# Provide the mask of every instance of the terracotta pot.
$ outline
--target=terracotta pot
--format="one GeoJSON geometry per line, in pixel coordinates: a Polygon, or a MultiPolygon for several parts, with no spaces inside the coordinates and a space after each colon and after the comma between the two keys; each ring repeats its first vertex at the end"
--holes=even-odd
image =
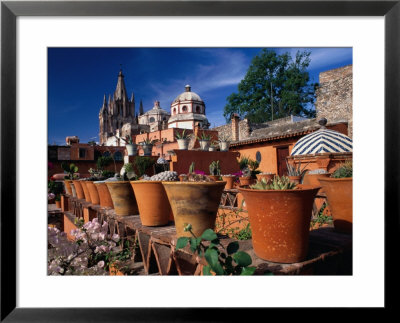
{"type": "Polygon", "coordinates": [[[93,181],[86,181],[86,186],[90,196],[91,202],[92,204],[97,205],[100,203],[99,196],[96,186],[95,186],[93,181]]]}
{"type": "Polygon", "coordinates": [[[74,183],[71,182],[70,184],[71,192],[73,197],[77,197],[75,188],[74,183]]]}
{"type": "Polygon", "coordinates": [[[234,185],[235,177],[236,176],[222,176],[222,180],[226,182],[225,189],[224,187],[225,191],[227,189],[232,189],[234,185]]]}
{"type": "Polygon", "coordinates": [[[219,181],[220,180],[220,176],[218,175],[207,175],[207,177],[208,177],[214,181],[219,181]]]}
{"type": "Polygon", "coordinates": [[[86,202],[91,202],[91,198],[88,190],[86,185],[87,183],[87,181],[82,181],[84,180],[80,181],[82,187],[84,192],[84,195],[86,202]]]}
{"type": "Polygon", "coordinates": [[[162,182],[167,194],[174,216],[177,237],[183,237],[181,236],[191,237],[190,232],[184,232],[184,228],[185,224],[191,224],[193,233],[199,237],[208,228],[214,229],[216,217],[222,194],[226,182],[221,181],[217,182],[162,182]]]}
{"type": "Polygon", "coordinates": [[[291,182],[293,182],[297,184],[301,184],[301,176],[288,176],[288,178],[289,178],[291,182]]]}
{"type": "Polygon", "coordinates": [[[240,186],[245,186],[252,185],[254,182],[254,178],[253,180],[250,176],[248,177],[242,177],[244,176],[240,177],[239,176],[240,186]]]}
{"type": "Polygon", "coordinates": [[[55,203],[57,208],[61,208],[61,201],[57,201],[56,199],[55,203]]]}
{"type": "Polygon", "coordinates": [[[352,233],[352,178],[331,178],[327,177],[325,178],[319,178],[319,181],[327,197],[328,205],[331,211],[335,230],[346,233],[352,233]]]}
{"type": "Polygon", "coordinates": [[[82,189],[81,181],[77,180],[73,180],[72,182],[73,182],[75,189],[76,193],[76,197],[79,199],[85,199],[83,188],[82,189]]]}
{"type": "MultiPolygon", "coordinates": [[[[319,181],[319,178],[326,178],[330,176],[329,172],[325,174],[306,174],[303,179],[303,184],[306,185],[318,187],[321,187],[321,184],[319,181]]],[[[324,192],[323,188],[320,188],[319,192],[317,193],[324,193],[324,192]]]]}
{"type": "Polygon", "coordinates": [[[64,180],[64,184],[65,190],[67,195],[72,195],[71,186],[70,184],[72,183],[72,180],[64,180]]]}
{"type": "Polygon", "coordinates": [[[115,213],[120,216],[136,215],[139,214],[138,208],[135,196],[131,185],[129,181],[109,181],[105,182],[110,193],[113,202],[115,213]]]}
{"type": "Polygon", "coordinates": [[[257,256],[265,260],[282,263],[288,263],[301,262],[306,258],[308,250],[310,225],[312,213],[313,202],[318,189],[310,186],[298,185],[299,189],[289,190],[258,190],[239,188],[246,202],[252,234],[252,242],[254,251],[257,256]]]}
{"type": "Polygon", "coordinates": [[[138,206],[140,218],[143,225],[148,226],[162,226],[167,224],[171,219],[173,222],[173,216],[169,201],[161,181],[131,181],[130,183],[134,191],[138,206]]]}
{"type": "Polygon", "coordinates": [[[182,174],[178,176],[180,181],[184,181],[182,180],[184,179],[188,176],[186,175],[182,174]]]}
{"type": "Polygon", "coordinates": [[[97,189],[97,191],[99,196],[100,206],[114,208],[114,207],[109,190],[107,186],[104,181],[98,181],[94,182],[94,184],[97,189]]]}
{"type": "Polygon", "coordinates": [[[261,174],[256,174],[257,180],[260,181],[263,179],[268,183],[270,181],[272,181],[275,175],[276,174],[265,174],[259,173],[261,174]]]}

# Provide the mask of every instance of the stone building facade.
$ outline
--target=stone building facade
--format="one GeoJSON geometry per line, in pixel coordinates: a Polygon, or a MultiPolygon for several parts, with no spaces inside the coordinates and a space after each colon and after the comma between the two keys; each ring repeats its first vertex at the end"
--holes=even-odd
{"type": "Polygon", "coordinates": [[[141,114],[138,117],[138,123],[141,125],[148,125],[149,127],[149,131],[152,132],[162,130],[167,128],[168,126],[168,121],[170,117],[170,114],[165,110],[161,108],[159,100],[154,102],[154,107],[145,113],[144,114],[141,110],[141,114]]]}
{"type": "Polygon", "coordinates": [[[348,136],[352,139],[353,126],[352,128],[353,120],[352,102],[353,98],[353,76],[352,65],[348,65],[343,67],[326,71],[319,74],[319,85],[316,92],[316,101],[315,106],[317,114],[317,119],[326,118],[329,123],[348,121],[348,136]]]}

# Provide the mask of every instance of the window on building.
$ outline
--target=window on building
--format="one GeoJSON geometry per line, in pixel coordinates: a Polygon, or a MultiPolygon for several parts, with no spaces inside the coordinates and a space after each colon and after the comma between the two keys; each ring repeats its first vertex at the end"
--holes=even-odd
{"type": "Polygon", "coordinates": [[[176,109],[174,107],[173,112],[173,114],[176,114],[176,109]]]}
{"type": "Polygon", "coordinates": [[[201,110],[200,106],[196,106],[196,112],[199,113],[201,112],[201,110]]]}
{"type": "Polygon", "coordinates": [[[187,112],[187,106],[183,106],[182,109],[183,112],[187,112]]]}
{"type": "Polygon", "coordinates": [[[119,151],[118,151],[114,153],[114,160],[117,161],[122,161],[123,159],[122,153],[119,151]]]}
{"type": "Polygon", "coordinates": [[[151,123],[155,122],[154,116],[153,118],[152,116],[149,120],[150,124],[151,123]]]}
{"type": "Polygon", "coordinates": [[[82,148],[79,148],[79,158],[85,158],[86,156],[86,149],[82,148]]]}
{"type": "Polygon", "coordinates": [[[256,154],[256,161],[259,163],[261,163],[262,157],[260,151],[257,151],[256,154]]]}

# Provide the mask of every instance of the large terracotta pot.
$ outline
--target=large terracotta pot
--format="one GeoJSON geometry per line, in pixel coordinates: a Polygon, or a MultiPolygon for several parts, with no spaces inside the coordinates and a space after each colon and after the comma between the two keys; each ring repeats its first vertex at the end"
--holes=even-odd
{"type": "Polygon", "coordinates": [[[232,189],[234,185],[235,177],[236,176],[222,176],[222,180],[226,182],[225,188],[223,189],[232,189]]]}
{"type": "Polygon", "coordinates": [[[100,203],[99,196],[96,186],[95,186],[93,181],[86,181],[86,186],[90,196],[91,202],[92,204],[97,205],[100,203]]]}
{"type": "Polygon", "coordinates": [[[91,198],[88,190],[86,185],[87,183],[88,182],[83,180],[81,181],[80,182],[84,192],[84,195],[86,202],[91,202],[91,198]]]}
{"type": "Polygon", "coordinates": [[[82,181],[76,180],[71,181],[73,182],[75,189],[76,193],[76,197],[79,199],[85,199],[85,197],[83,189],[81,183],[81,182],[82,181]]]}
{"type": "Polygon", "coordinates": [[[71,193],[73,197],[77,197],[77,196],[74,183],[70,182],[72,183],[70,183],[71,193]]]}
{"type": "Polygon", "coordinates": [[[105,182],[103,181],[98,181],[94,182],[95,187],[96,186],[99,197],[100,202],[100,206],[114,208],[114,207],[109,190],[105,182]]]}
{"type": "Polygon", "coordinates": [[[261,174],[256,174],[257,180],[260,181],[263,179],[268,183],[270,181],[272,181],[275,175],[276,174],[267,174],[259,173],[261,174]]]}
{"type": "Polygon", "coordinates": [[[64,184],[65,190],[67,195],[72,195],[71,186],[70,184],[72,183],[72,180],[64,180],[64,184]]]}
{"type": "MultiPolygon", "coordinates": [[[[321,184],[319,181],[320,178],[326,178],[330,176],[329,172],[325,174],[307,174],[304,176],[303,183],[304,185],[315,186],[321,186],[321,184]]],[[[325,189],[321,188],[318,193],[324,193],[324,190],[325,189]]]]}
{"type": "Polygon", "coordinates": [[[161,181],[131,181],[130,183],[134,191],[139,210],[139,213],[142,224],[146,226],[162,226],[167,224],[171,219],[173,222],[173,216],[169,201],[161,181]]]}
{"type": "Polygon", "coordinates": [[[328,205],[331,211],[335,230],[346,233],[352,233],[352,178],[328,178],[319,178],[319,181],[327,197],[328,205]]]}
{"type": "Polygon", "coordinates": [[[199,237],[207,228],[214,229],[216,217],[222,194],[226,182],[222,181],[216,182],[162,182],[166,191],[174,216],[177,237],[183,237],[181,236],[191,237],[190,232],[184,232],[184,228],[185,224],[191,224],[193,233],[199,237]]]}
{"type": "Polygon", "coordinates": [[[136,215],[139,214],[138,208],[135,196],[131,185],[129,181],[107,181],[106,184],[108,188],[113,202],[115,213],[120,216],[136,215]]]}
{"type": "Polygon", "coordinates": [[[309,233],[310,223],[314,198],[319,188],[301,185],[297,189],[291,190],[259,190],[239,188],[246,202],[252,234],[252,242],[254,251],[257,256],[265,260],[282,263],[291,263],[303,261],[307,256],[309,241],[309,233]]]}

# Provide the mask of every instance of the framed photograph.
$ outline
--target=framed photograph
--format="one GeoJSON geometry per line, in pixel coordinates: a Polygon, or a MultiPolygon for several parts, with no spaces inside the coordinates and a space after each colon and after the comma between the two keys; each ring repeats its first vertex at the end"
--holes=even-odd
{"type": "MultiPolygon", "coordinates": [[[[391,238],[397,234],[399,158],[398,129],[400,99],[400,1],[259,1],[2,1],[1,6],[1,286],[1,320],[7,322],[33,321],[72,322],[98,321],[102,322],[145,321],[181,321],[234,320],[238,310],[249,309],[316,307],[359,307],[390,308],[389,290],[396,284],[388,283],[391,255],[398,253],[391,238]],[[55,277],[47,275],[47,217],[47,179],[49,79],[61,78],[64,69],[51,70],[49,49],[66,48],[189,48],[193,51],[204,48],[318,48],[351,48],[354,80],[353,87],[354,195],[353,275],[341,277],[292,276],[224,277],[145,276],[141,277],[55,277]]],[[[143,62],[156,81],[159,70],[147,56],[143,62]]],[[[69,118],[79,118],[83,110],[71,107],[69,118]]],[[[84,84],[85,73],[74,73],[77,81],[84,84]]],[[[65,84],[61,92],[67,97],[72,84],[65,84]]],[[[96,65],[96,56],[84,63],[96,65]]]]}

